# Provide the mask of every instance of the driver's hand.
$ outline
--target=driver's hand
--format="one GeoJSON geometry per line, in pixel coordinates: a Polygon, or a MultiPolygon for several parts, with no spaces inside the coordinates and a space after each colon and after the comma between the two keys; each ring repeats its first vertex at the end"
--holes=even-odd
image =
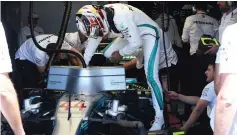
{"type": "Polygon", "coordinates": [[[187,133],[187,129],[183,126],[179,129],[182,130],[186,133],[187,133]]]}
{"type": "Polygon", "coordinates": [[[122,57],[119,52],[120,51],[114,51],[112,54],[111,60],[114,61],[118,61],[122,59],[122,57]]]}

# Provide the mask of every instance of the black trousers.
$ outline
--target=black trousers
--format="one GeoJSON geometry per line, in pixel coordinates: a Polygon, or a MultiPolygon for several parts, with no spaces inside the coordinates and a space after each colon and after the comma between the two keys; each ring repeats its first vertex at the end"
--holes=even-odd
{"type": "Polygon", "coordinates": [[[209,122],[205,123],[201,122],[203,123],[200,123],[200,124],[190,128],[187,132],[186,135],[213,135],[213,131],[210,126],[209,122]]]}
{"type": "Polygon", "coordinates": [[[146,78],[144,67],[140,69],[138,69],[135,67],[130,69],[129,69],[125,71],[126,73],[126,78],[136,78],[139,83],[143,84],[144,87],[148,87],[147,81],[146,78]]]}
{"type": "Polygon", "coordinates": [[[23,88],[39,88],[41,87],[39,83],[40,81],[41,76],[38,70],[36,65],[31,62],[27,60],[22,60],[16,59],[16,67],[17,81],[16,79],[18,86],[18,88],[22,89],[23,88]]]}
{"type": "MultiPolygon", "coordinates": [[[[178,62],[176,65],[171,64],[170,68],[169,66],[168,68],[169,74],[170,90],[175,91],[177,91],[179,86],[180,77],[178,76],[180,76],[179,73],[179,69],[178,64],[179,66],[178,62]]],[[[167,68],[163,68],[159,70],[159,79],[161,82],[161,78],[163,75],[167,75],[167,68]]]]}
{"type": "MultiPolygon", "coordinates": [[[[208,66],[213,58],[214,57],[206,55],[198,56],[195,54],[191,56],[186,60],[188,60],[186,64],[187,67],[185,67],[186,71],[186,73],[184,76],[186,77],[185,82],[185,89],[183,89],[182,93],[185,95],[192,96],[196,96],[200,97],[204,87],[209,83],[205,80],[207,79],[205,73],[206,69],[207,71],[208,66]]],[[[198,120],[201,124],[202,125],[209,125],[209,119],[206,113],[205,113],[207,111],[203,111],[205,112],[200,116],[198,120]]],[[[185,117],[188,118],[192,112],[191,107],[190,105],[186,105],[185,108],[185,117]]],[[[207,133],[209,131],[209,127],[208,129],[205,129],[206,126],[201,126],[197,129],[202,128],[206,130],[207,133]]]]}

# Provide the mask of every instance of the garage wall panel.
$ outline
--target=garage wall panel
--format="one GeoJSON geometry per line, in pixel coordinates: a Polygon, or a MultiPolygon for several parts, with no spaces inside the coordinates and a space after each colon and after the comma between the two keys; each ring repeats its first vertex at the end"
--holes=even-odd
{"type": "MultiPolygon", "coordinates": [[[[40,1],[36,2],[32,2],[34,3],[33,8],[34,12],[35,12],[40,16],[39,25],[44,29],[45,33],[49,33],[49,34],[53,33],[54,34],[58,34],[62,20],[64,9],[64,3],[61,1],[49,1],[51,2],[43,1],[40,1]]],[[[72,10],[68,26],[68,31],[71,32],[76,30],[75,19],[75,14],[78,10],[80,8],[85,5],[89,4],[93,4],[91,1],[75,1],[73,2],[72,3],[72,10]]],[[[21,3],[21,18],[24,25],[27,25],[27,18],[29,11],[29,2],[24,2],[26,1],[22,2],[21,3]]],[[[93,3],[94,5],[95,4],[97,3],[93,3]]]]}

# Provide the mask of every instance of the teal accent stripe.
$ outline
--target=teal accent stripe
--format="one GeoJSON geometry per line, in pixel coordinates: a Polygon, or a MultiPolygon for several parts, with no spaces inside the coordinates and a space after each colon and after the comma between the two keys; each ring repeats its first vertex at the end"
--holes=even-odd
{"type": "Polygon", "coordinates": [[[153,74],[154,76],[154,66],[155,62],[154,60],[156,59],[157,51],[159,46],[158,44],[158,40],[159,34],[157,28],[149,24],[140,24],[142,25],[138,25],[138,27],[147,27],[152,29],[155,30],[156,34],[156,37],[155,44],[152,50],[151,55],[149,59],[148,66],[148,71],[147,69],[148,73],[147,78],[155,94],[155,96],[158,102],[160,109],[162,110],[164,109],[164,105],[161,91],[158,85],[155,80],[153,74]]]}
{"type": "Polygon", "coordinates": [[[103,51],[103,55],[105,55],[106,50],[112,45],[117,38],[115,39],[105,47],[103,51]]]}

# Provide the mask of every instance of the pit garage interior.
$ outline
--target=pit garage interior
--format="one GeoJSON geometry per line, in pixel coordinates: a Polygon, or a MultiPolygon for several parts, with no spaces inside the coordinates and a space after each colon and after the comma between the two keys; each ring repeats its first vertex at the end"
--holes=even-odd
{"type": "MultiPolygon", "coordinates": [[[[112,62],[103,56],[103,50],[113,39],[102,40],[90,62],[90,68],[69,66],[64,61],[60,62],[52,62],[47,73],[41,76],[44,83],[43,87],[29,88],[21,88],[21,76],[18,72],[15,60],[15,54],[19,48],[18,37],[21,28],[28,25],[28,17],[30,10],[30,2],[26,1],[1,1],[1,21],[4,27],[12,63],[13,71],[10,76],[18,95],[22,116],[22,120],[26,135],[128,135],[180,135],[187,134],[194,135],[198,134],[208,135],[199,127],[202,119],[208,119],[205,112],[187,133],[180,129],[188,117],[184,115],[185,109],[185,104],[179,101],[173,100],[168,100],[164,93],[164,118],[165,122],[161,130],[152,132],[148,132],[154,118],[155,114],[152,104],[151,95],[151,90],[148,86],[144,69],[138,69],[134,67],[125,71],[121,65],[131,60],[136,56],[129,56],[123,57],[121,61],[112,62]],[[122,83],[112,87],[112,83],[122,83]],[[28,110],[26,110],[25,103],[28,102],[28,110]]],[[[178,31],[180,36],[182,35],[183,27],[187,17],[194,14],[192,10],[193,5],[202,3],[210,8],[208,14],[219,21],[222,15],[216,1],[163,1],[159,2],[155,1],[74,1],[69,3],[60,1],[32,1],[32,11],[39,16],[38,25],[42,27],[45,34],[50,34],[59,35],[62,31],[64,16],[67,6],[71,7],[65,32],[76,32],[77,28],[75,23],[76,13],[82,6],[91,4],[102,5],[113,3],[123,3],[131,5],[141,10],[150,17],[153,17],[155,11],[161,13],[165,12],[173,17],[178,27],[178,31]],[[165,7],[164,11],[162,7],[165,7]]],[[[183,66],[188,66],[181,63],[178,71],[180,76],[178,80],[179,86],[176,92],[181,93],[184,86],[180,85],[180,80],[189,78],[183,66]]],[[[1,135],[12,135],[13,132],[2,115],[1,124],[1,135]]],[[[188,49],[184,47],[176,49],[181,61],[188,49]]]]}

